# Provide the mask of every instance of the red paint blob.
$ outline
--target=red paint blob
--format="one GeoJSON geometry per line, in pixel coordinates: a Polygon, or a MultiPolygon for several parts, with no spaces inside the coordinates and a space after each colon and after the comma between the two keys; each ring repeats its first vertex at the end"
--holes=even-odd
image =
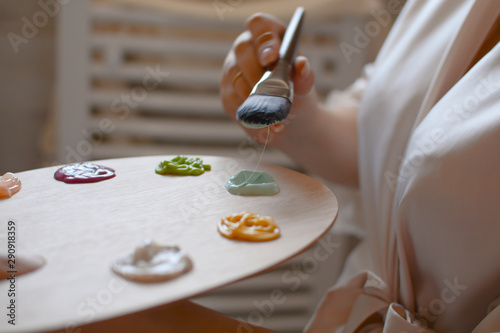
{"type": "Polygon", "coordinates": [[[58,169],[55,173],[54,176],[55,179],[67,183],[90,183],[97,182],[109,179],[115,177],[115,170],[110,168],[90,163],[77,163],[75,164],[67,165],[58,169]]]}

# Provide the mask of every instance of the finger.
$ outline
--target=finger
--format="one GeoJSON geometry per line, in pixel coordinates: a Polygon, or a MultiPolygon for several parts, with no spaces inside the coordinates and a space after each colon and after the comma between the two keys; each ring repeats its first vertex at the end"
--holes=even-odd
{"type": "Polygon", "coordinates": [[[219,88],[221,99],[223,103],[224,108],[229,116],[233,119],[237,118],[236,117],[236,110],[240,104],[244,101],[238,94],[233,84],[234,80],[239,70],[236,66],[236,61],[233,53],[231,51],[226,58],[223,67],[223,74],[219,83],[219,88]]]}
{"type": "Polygon", "coordinates": [[[296,98],[299,98],[307,96],[313,91],[315,78],[314,73],[309,62],[307,58],[300,55],[296,57],[294,67],[295,65],[294,90],[294,94],[296,98]]]}
{"type": "Polygon", "coordinates": [[[256,39],[254,41],[258,60],[260,65],[263,67],[269,67],[278,60],[279,56],[279,50],[281,43],[281,39],[279,35],[274,32],[266,32],[254,38],[256,39]]]}
{"type": "Polygon", "coordinates": [[[240,104],[247,98],[250,93],[252,89],[252,87],[249,83],[244,74],[243,71],[239,71],[234,77],[232,83],[235,92],[239,98],[241,102],[240,104]]]}
{"type": "Polygon", "coordinates": [[[273,130],[277,133],[283,133],[293,129],[299,128],[312,118],[311,115],[311,110],[314,110],[314,106],[318,103],[314,82],[314,73],[308,60],[306,57],[300,55],[296,57],[294,64],[294,96],[291,110],[287,118],[283,121],[284,127],[273,130]]]}
{"type": "Polygon", "coordinates": [[[279,48],[281,44],[281,38],[283,37],[285,30],[285,26],[275,18],[269,15],[263,14],[255,14],[248,19],[246,24],[248,31],[250,31],[253,37],[255,46],[258,56],[259,63],[261,66],[266,67],[277,61],[279,54],[279,48]]]}
{"type": "Polygon", "coordinates": [[[238,96],[235,90],[234,84],[235,79],[238,75],[239,69],[237,66],[236,59],[234,53],[230,52],[226,58],[224,62],[221,80],[219,84],[220,92],[223,101],[224,100],[229,99],[233,99],[238,96]]]}
{"type": "Polygon", "coordinates": [[[243,80],[238,80],[238,84],[237,91],[241,98],[245,98],[250,94],[251,89],[264,73],[264,69],[258,63],[256,51],[252,40],[252,36],[249,31],[245,31],[236,40],[233,48],[236,61],[236,65],[243,74],[243,80]],[[246,82],[246,83],[239,82],[241,81],[246,82]]]}

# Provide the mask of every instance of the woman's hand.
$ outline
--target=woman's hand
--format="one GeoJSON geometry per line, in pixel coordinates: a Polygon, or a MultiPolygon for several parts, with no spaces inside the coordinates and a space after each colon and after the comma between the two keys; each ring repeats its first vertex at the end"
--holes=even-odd
{"type": "MultiPolygon", "coordinates": [[[[268,144],[283,151],[305,169],[331,181],[353,186],[357,186],[357,113],[350,110],[328,110],[319,103],[314,86],[314,74],[307,59],[299,55],[294,62],[294,98],[289,115],[282,123],[270,126],[271,132],[268,144]]],[[[278,60],[282,36],[286,29],[284,25],[271,16],[263,14],[255,14],[247,20],[246,29],[236,40],[225,61],[223,68],[223,74],[220,84],[220,90],[224,108],[235,121],[237,109],[246,99],[267,68],[278,60]]],[[[268,129],[243,129],[258,142],[265,143],[268,129]]]]}
{"type": "MultiPolygon", "coordinates": [[[[278,60],[281,41],[286,28],[283,24],[271,16],[263,14],[255,14],[247,20],[246,29],[236,40],[225,61],[223,68],[223,75],[220,84],[220,89],[224,108],[231,118],[236,119],[236,110],[246,99],[254,86],[268,68],[278,60]]],[[[304,56],[298,56],[295,61],[294,94],[294,100],[288,118],[282,123],[271,126],[272,134],[269,139],[269,144],[279,148],[280,141],[289,140],[284,137],[299,131],[301,127],[309,123],[300,118],[309,118],[317,107],[317,99],[314,90],[314,74],[308,61],[304,56]]],[[[259,129],[259,130],[244,128],[256,141],[263,143],[267,136],[267,129],[259,129]]]]}

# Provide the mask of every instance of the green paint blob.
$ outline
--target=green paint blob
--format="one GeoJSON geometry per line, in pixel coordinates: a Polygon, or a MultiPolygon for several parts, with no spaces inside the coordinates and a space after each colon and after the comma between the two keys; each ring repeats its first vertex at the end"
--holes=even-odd
{"type": "Polygon", "coordinates": [[[233,176],[226,182],[225,187],[228,192],[235,195],[272,195],[278,193],[280,190],[273,177],[265,172],[246,170],[242,170],[233,176]]]}
{"type": "Polygon", "coordinates": [[[182,156],[178,156],[168,160],[164,160],[156,167],[155,172],[158,174],[185,175],[200,175],[207,171],[211,170],[211,166],[207,164],[203,164],[203,160],[199,158],[193,158],[182,156]]]}

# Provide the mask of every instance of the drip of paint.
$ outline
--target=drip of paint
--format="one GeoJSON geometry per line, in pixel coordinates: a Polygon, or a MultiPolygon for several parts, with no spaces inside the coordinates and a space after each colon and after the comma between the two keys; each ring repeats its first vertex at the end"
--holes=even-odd
{"type": "Polygon", "coordinates": [[[218,230],[224,237],[237,240],[257,242],[274,240],[280,236],[280,230],[274,219],[268,216],[263,216],[246,211],[238,214],[233,214],[222,218],[218,225],[218,230]]]}
{"type": "Polygon", "coordinates": [[[14,174],[10,172],[5,173],[1,178],[0,176],[0,198],[9,198],[16,193],[20,191],[22,185],[20,179],[14,174]]]}
{"type": "Polygon", "coordinates": [[[115,177],[115,172],[113,169],[103,166],[90,163],[78,163],[64,166],[60,168],[55,172],[54,177],[56,180],[65,182],[66,183],[91,183],[98,182],[109,179],[115,177]]]}
{"type": "Polygon", "coordinates": [[[268,125],[267,137],[265,144],[258,162],[255,169],[252,171],[244,169],[233,176],[226,182],[225,187],[228,192],[235,195],[272,195],[279,192],[279,188],[272,176],[264,172],[257,171],[261,162],[269,140],[270,129],[268,125]]]}
{"type": "Polygon", "coordinates": [[[197,176],[202,174],[206,171],[211,170],[211,166],[207,164],[203,164],[203,160],[199,158],[191,158],[184,156],[177,156],[170,160],[161,161],[154,171],[158,174],[185,175],[193,175],[197,176]]]}
{"type": "Polygon", "coordinates": [[[228,192],[235,195],[272,195],[279,192],[279,188],[273,177],[265,172],[246,170],[242,170],[234,175],[226,182],[225,187],[228,192]]]}
{"type": "Polygon", "coordinates": [[[113,272],[129,280],[137,282],[148,283],[160,282],[170,280],[179,276],[189,271],[192,267],[192,261],[179,247],[162,245],[158,244],[150,239],[146,239],[136,248],[134,252],[118,259],[113,262],[112,267],[113,272]]]}
{"type": "Polygon", "coordinates": [[[47,262],[44,258],[38,255],[32,254],[25,254],[20,256],[16,254],[15,258],[10,257],[5,255],[0,255],[0,280],[8,279],[14,275],[17,276],[29,273],[34,271],[38,269],[43,266],[47,262]]]}

